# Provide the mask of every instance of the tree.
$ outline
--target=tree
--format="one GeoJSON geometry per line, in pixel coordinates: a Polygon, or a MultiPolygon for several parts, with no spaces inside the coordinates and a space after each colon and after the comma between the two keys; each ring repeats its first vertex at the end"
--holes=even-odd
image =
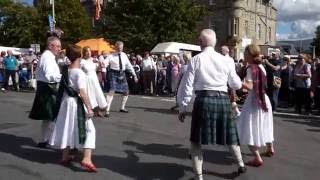
{"type": "Polygon", "coordinates": [[[313,40],[312,46],[316,46],[315,47],[316,56],[320,56],[320,26],[318,26],[315,32],[315,36],[316,35],[314,39],[313,40]]]}
{"type": "MultiPolygon", "coordinates": [[[[48,15],[52,14],[50,5],[48,0],[37,0],[36,7],[26,6],[21,4],[7,3],[0,4],[0,33],[4,32],[0,36],[1,45],[23,47],[28,47],[32,43],[38,43],[45,47],[48,29],[49,31],[48,20],[48,15]]],[[[91,37],[91,26],[89,18],[86,13],[79,0],[55,0],[56,26],[60,28],[64,31],[64,35],[62,39],[63,44],[70,43],[75,43],[84,38],[91,37]]]]}
{"type": "Polygon", "coordinates": [[[194,1],[186,0],[119,0],[117,1],[112,1],[107,4],[107,7],[103,13],[101,23],[97,29],[98,34],[113,41],[120,40],[124,41],[129,51],[140,52],[150,49],[160,42],[170,41],[185,42],[194,42],[196,35],[196,27],[197,23],[205,12],[205,8],[194,1]]]}
{"type": "Polygon", "coordinates": [[[1,45],[9,46],[26,47],[30,45],[30,42],[34,42],[35,34],[37,28],[35,23],[33,23],[37,21],[38,16],[37,12],[34,8],[30,7],[23,6],[22,4],[7,3],[1,5],[0,12],[0,31],[1,33],[0,37],[0,41],[1,45]]]}

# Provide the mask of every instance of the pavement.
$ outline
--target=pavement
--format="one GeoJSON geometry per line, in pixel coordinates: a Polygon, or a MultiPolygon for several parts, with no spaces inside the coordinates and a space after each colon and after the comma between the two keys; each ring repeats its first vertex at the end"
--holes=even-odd
{"type": "MultiPolygon", "coordinates": [[[[54,149],[40,149],[35,147],[40,131],[40,122],[28,119],[28,115],[34,98],[34,93],[22,92],[0,93],[0,180],[67,180],[71,179],[84,180],[129,180],[133,179],[144,180],[190,180],[193,176],[191,163],[188,157],[190,120],[189,116],[184,124],[177,121],[177,112],[170,111],[170,107],[174,105],[174,99],[162,97],[130,96],[128,103],[128,114],[118,112],[120,105],[120,98],[115,96],[112,106],[111,118],[98,118],[94,119],[97,135],[96,149],[93,155],[93,160],[98,169],[98,173],[88,173],[81,169],[79,162],[74,162],[69,168],[58,164],[61,157],[61,151],[54,149]]],[[[239,176],[235,173],[237,166],[233,158],[225,146],[204,146],[204,178],[210,180],[230,179],[251,180],[318,180],[320,176],[320,121],[316,116],[301,117],[288,112],[282,112],[290,115],[283,115],[275,113],[274,121],[275,137],[275,156],[271,158],[264,158],[264,165],[259,168],[248,167],[248,172],[239,176]]],[[[243,145],[242,149],[244,161],[248,161],[252,158],[247,147],[243,145]]]]}

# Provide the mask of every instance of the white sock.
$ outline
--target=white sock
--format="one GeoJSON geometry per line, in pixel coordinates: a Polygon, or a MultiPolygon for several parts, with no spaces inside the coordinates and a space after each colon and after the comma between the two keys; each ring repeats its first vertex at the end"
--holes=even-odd
{"type": "Polygon", "coordinates": [[[113,99],[113,95],[107,95],[107,102],[108,106],[107,104],[107,109],[106,110],[108,114],[110,112],[111,104],[113,99]]]}
{"type": "Polygon", "coordinates": [[[128,96],[123,96],[121,105],[121,109],[125,109],[125,106],[128,99],[128,96]]]}
{"type": "Polygon", "coordinates": [[[239,166],[242,167],[244,167],[244,163],[243,161],[241,152],[240,147],[239,145],[230,145],[229,148],[230,152],[234,155],[237,161],[239,166]]]}
{"type": "Polygon", "coordinates": [[[202,180],[202,171],[203,157],[201,147],[202,146],[197,144],[191,143],[191,151],[190,149],[191,156],[194,172],[196,175],[196,179],[202,180]]]}

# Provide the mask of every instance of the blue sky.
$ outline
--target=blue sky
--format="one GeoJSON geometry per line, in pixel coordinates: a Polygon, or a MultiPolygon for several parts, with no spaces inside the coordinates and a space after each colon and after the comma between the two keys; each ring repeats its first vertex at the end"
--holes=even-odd
{"type": "MultiPolygon", "coordinates": [[[[273,0],[274,6],[278,9],[277,26],[277,39],[300,39],[311,38],[314,36],[314,32],[317,25],[320,25],[320,0],[273,0]]],[[[33,0],[23,0],[31,4],[33,0]]]]}

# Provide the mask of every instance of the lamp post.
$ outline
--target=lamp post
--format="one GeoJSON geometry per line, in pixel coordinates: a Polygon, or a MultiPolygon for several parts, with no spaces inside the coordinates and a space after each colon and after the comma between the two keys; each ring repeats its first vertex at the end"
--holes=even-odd
{"type": "Polygon", "coordinates": [[[54,0],[50,0],[50,5],[52,5],[52,11],[53,25],[53,30],[55,30],[55,23],[56,25],[55,16],[55,1],[54,0]]]}

